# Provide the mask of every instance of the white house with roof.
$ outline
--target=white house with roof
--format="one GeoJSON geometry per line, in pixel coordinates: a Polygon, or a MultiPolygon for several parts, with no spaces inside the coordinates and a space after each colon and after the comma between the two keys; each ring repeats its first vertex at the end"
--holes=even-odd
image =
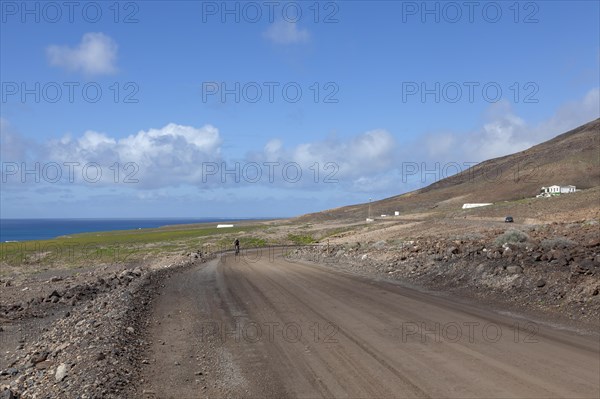
{"type": "Polygon", "coordinates": [[[572,185],[558,186],[560,185],[554,185],[547,187],[542,187],[540,193],[535,197],[548,197],[563,194],[572,193],[577,191],[576,186],[572,185]]]}

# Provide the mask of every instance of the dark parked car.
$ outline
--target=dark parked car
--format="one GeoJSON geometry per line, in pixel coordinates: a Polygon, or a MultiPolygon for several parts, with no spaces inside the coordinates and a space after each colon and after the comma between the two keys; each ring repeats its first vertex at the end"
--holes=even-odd
{"type": "Polygon", "coordinates": [[[506,222],[504,223],[510,223],[514,222],[513,217],[511,216],[507,216],[504,221],[506,222]]]}

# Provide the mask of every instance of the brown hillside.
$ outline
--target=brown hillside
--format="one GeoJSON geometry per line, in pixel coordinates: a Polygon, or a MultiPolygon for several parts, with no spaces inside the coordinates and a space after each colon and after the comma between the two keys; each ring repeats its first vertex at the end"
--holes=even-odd
{"type": "MultiPolygon", "coordinates": [[[[395,211],[399,211],[403,214],[415,212],[425,212],[430,210],[457,209],[464,203],[475,202],[491,202],[508,201],[534,197],[538,194],[542,186],[572,184],[580,190],[600,186],[600,119],[595,120],[521,152],[485,161],[463,172],[436,182],[424,188],[415,191],[378,201],[372,203],[372,215],[391,214],[395,211]]],[[[359,204],[302,216],[301,219],[312,220],[343,219],[362,219],[367,215],[368,204],[359,204]]]]}

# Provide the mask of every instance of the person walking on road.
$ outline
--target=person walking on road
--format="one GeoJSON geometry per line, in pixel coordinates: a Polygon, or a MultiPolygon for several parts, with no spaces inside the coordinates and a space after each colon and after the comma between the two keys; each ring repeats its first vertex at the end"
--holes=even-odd
{"type": "Polygon", "coordinates": [[[239,239],[236,238],[234,242],[235,251],[235,255],[238,255],[239,253],[240,247],[240,243],[239,239]]]}

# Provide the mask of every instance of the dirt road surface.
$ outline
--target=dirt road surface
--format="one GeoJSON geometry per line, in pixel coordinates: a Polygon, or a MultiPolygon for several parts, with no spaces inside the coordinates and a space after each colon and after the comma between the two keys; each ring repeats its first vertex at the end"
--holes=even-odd
{"type": "Polygon", "coordinates": [[[317,264],[291,261],[266,250],[262,252],[247,252],[237,257],[229,254],[174,275],[165,281],[155,302],[150,330],[151,345],[139,385],[140,398],[207,398],[222,397],[277,398],[291,397],[306,398],[441,398],[600,398],[600,338],[596,332],[577,332],[564,327],[539,323],[456,299],[429,293],[394,283],[374,280],[333,270],[317,264]]]}

